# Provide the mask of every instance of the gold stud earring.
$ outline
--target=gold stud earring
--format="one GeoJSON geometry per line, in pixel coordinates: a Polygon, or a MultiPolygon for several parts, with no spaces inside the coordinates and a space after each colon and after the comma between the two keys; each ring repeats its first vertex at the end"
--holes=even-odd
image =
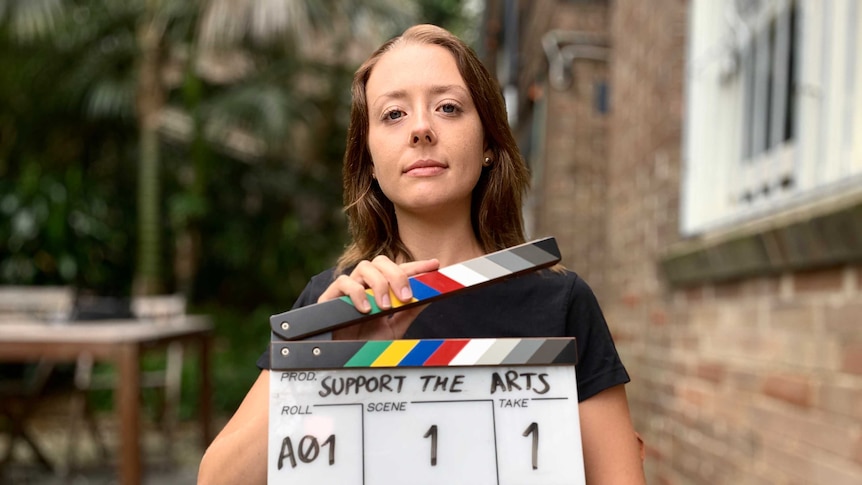
{"type": "Polygon", "coordinates": [[[485,157],[483,162],[483,166],[486,167],[490,166],[491,164],[491,158],[489,157],[485,157]]]}

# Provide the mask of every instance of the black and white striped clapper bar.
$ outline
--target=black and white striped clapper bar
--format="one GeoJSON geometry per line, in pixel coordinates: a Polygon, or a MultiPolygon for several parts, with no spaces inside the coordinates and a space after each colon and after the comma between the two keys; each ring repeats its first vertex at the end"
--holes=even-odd
{"type": "Polygon", "coordinates": [[[366,341],[334,341],[309,339],[337,328],[548,267],[561,261],[555,240],[548,237],[410,278],[414,299],[401,305],[394,296],[389,299],[399,306],[384,311],[377,307],[370,289],[371,315],[358,312],[347,296],[271,316],[272,331],[268,444],[268,484],[410,485],[584,485],[575,366],[577,358],[574,338],[514,338],[366,341]]]}

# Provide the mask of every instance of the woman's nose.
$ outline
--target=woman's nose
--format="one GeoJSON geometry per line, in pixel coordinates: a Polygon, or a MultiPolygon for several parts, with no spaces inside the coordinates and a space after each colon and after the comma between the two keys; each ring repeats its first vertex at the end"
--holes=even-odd
{"type": "Polygon", "coordinates": [[[432,144],[436,142],[436,135],[428,117],[424,115],[420,115],[415,118],[415,124],[411,133],[411,144],[416,145],[424,143],[432,144]]]}
{"type": "Polygon", "coordinates": [[[427,143],[432,144],[434,140],[433,133],[427,130],[424,134],[413,134],[412,144],[418,144],[423,141],[427,143]]]}

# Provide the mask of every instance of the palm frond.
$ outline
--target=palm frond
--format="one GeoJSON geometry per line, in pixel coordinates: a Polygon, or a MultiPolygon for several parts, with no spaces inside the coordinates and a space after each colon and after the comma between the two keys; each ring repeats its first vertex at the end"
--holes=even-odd
{"type": "Polygon", "coordinates": [[[98,79],[88,90],[85,96],[84,105],[85,114],[92,119],[120,119],[131,120],[134,116],[134,102],[136,85],[133,78],[128,77],[122,78],[115,77],[98,79]]]}
{"type": "Polygon", "coordinates": [[[232,47],[249,40],[253,45],[262,46],[282,42],[292,42],[299,49],[311,47],[320,36],[314,34],[326,29],[330,37],[334,33],[347,38],[372,36],[375,43],[394,34],[416,20],[416,4],[408,0],[370,0],[360,2],[345,0],[209,0],[203,8],[199,30],[199,43],[205,50],[232,47]]]}
{"type": "Polygon", "coordinates": [[[259,83],[239,85],[213,98],[207,105],[202,107],[202,113],[205,120],[208,138],[223,139],[232,133],[243,132],[265,143],[271,152],[280,150],[294,123],[308,123],[316,114],[316,109],[313,104],[300,96],[292,95],[281,87],[261,82],[259,83]]]}
{"type": "Polygon", "coordinates": [[[52,33],[65,14],[65,7],[61,0],[4,0],[0,6],[0,21],[8,22],[10,35],[15,40],[22,43],[32,42],[46,37],[52,33]]]}
{"type": "Polygon", "coordinates": [[[288,38],[299,39],[308,38],[312,18],[309,15],[309,9],[306,2],[300,1],[269,0],[254,2],[250,17],[249,30],[250,36],[257,44],[264,45],[274,39],[288,38]]]}

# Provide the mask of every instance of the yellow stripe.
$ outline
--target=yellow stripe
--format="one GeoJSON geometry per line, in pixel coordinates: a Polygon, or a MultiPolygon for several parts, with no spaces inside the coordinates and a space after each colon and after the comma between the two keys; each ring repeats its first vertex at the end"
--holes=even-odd
{"type": "MultiPolygon", "coordinates": [[[[418,301],[416,298],[411,298],[409,301],[405,302],[400,301],[390,289],[390,303],[393,308],[397,308],[405,305],[411,303],[418,301]]],[[[379,303],[374,295],[374,292],[370,289],[366,289],[366,293],[370,296],[375,299],[379,307],[379,303]]]]}
{"type": "Polygon", "coordinates": [[[391,367],[395,366],[418,344],[419,340],[394,340],[391,344],[384,352],[380,354],[374,362],[369,366],[374,367],[391,367]]]}
{"type": "Polygon", "coordinates": [[[390,289],[390,300],[393,308],[397,308],[406,305],[406,304],[418,301],[416,298],[411,298],[409,301],[405,302],[400,301],[390,289]]]}

